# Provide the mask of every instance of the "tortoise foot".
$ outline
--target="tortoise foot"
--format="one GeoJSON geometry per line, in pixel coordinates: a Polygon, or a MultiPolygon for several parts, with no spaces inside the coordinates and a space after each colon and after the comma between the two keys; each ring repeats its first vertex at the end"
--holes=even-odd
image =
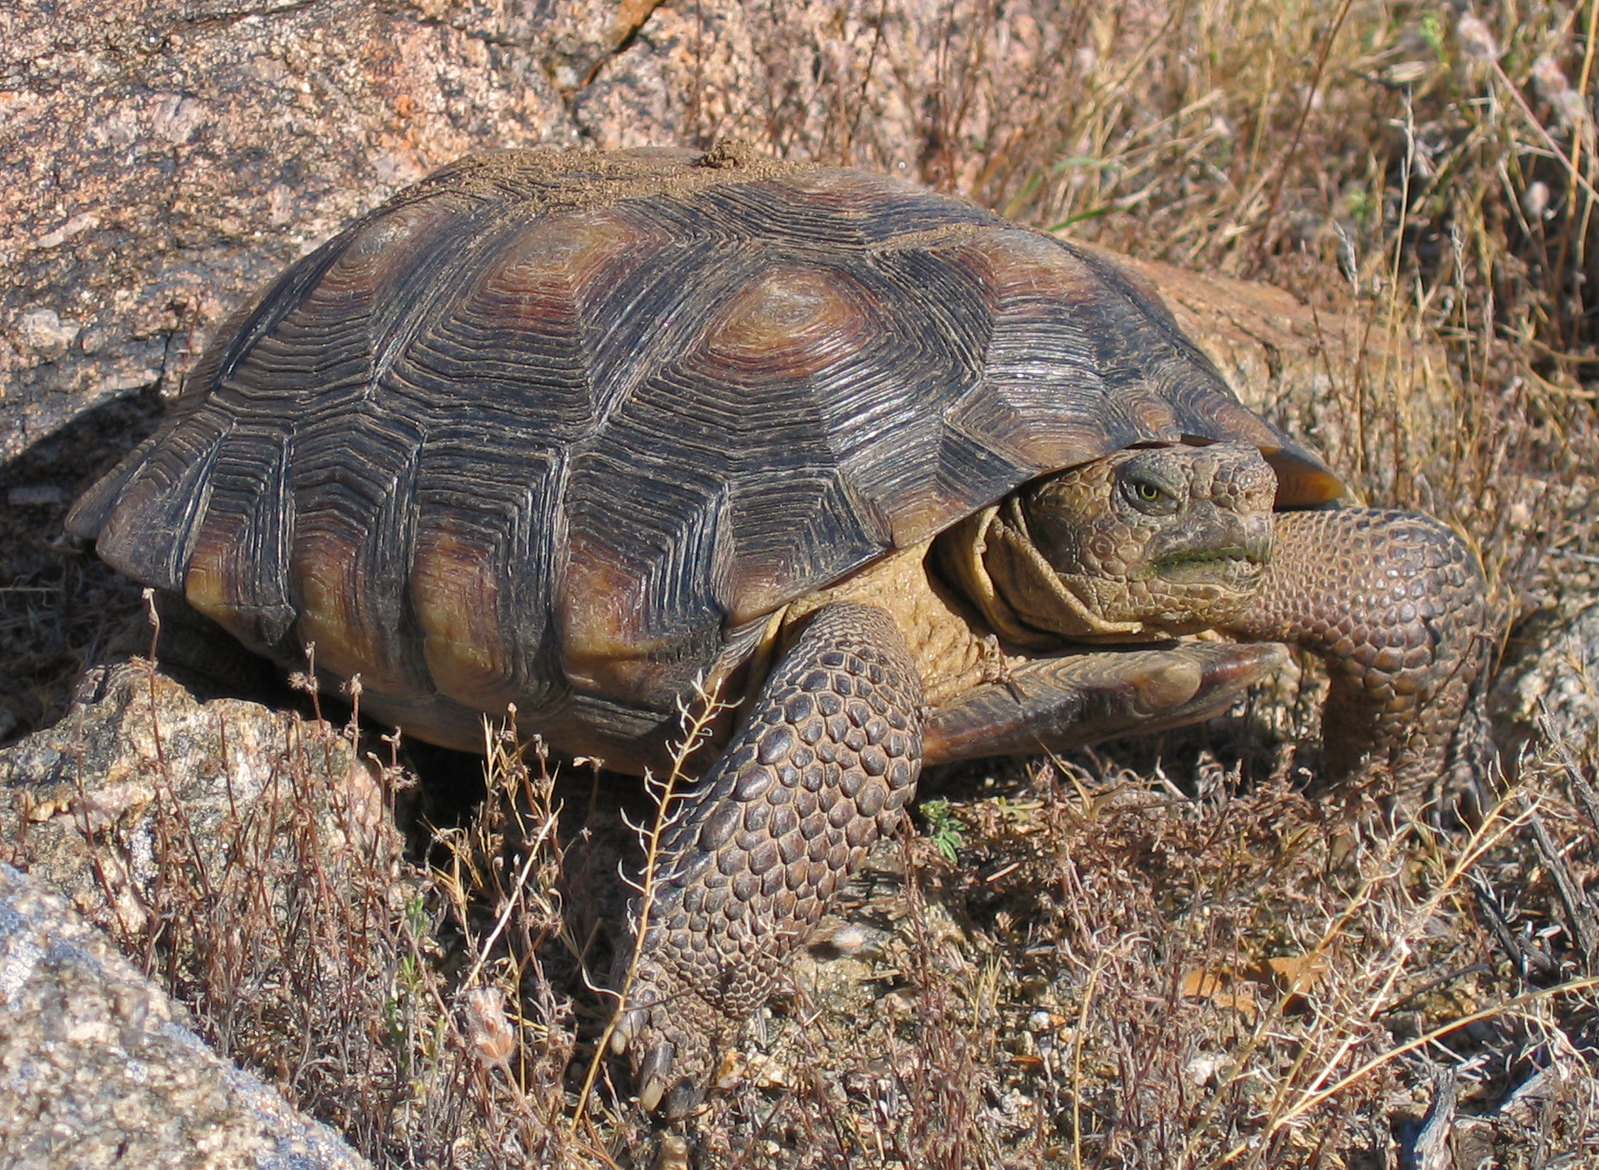
{"type": "Polygon", "coordinates": [[[1271,643],[1237,644],[1195,641],[1145,648],[1088,651],[1032,660],[1010,669],[1003,680],[975,687],[929,714],[923,740],[929,757],[944,761],[1069,749],[1119,735],[1138,734],[1191,724],[1222,714],[1287,662],[1287,649],[1271,643]]]}
{"type": "Polygon", "coordinates": [[[621,970],[625,998],[613,1045],[629,1055],[642,1105],[676,1117],[693,1109],[720,1063],[720,1052],[742,1023],[766,1001],[790,953],[802,944],[831,897],[877,839],[897,824],[915,786],[922,759],[920,682],[899,631],[887,614],[874,607],[840,601],[819,611],[770,676],[744,725],[662,834],[660,872],[630,909],[636,935],[630,982],[621,970]]]}
{"type": "Polygon", "coordinates": [[[1457,534],[1433,518],[1399,511],[1351,508],[1281,514],[1277,519],[1276,546],[1270,572],[1253,611],[1237,629],[1243,635],[1294,642],[1320,655],[1328,665],[1331,687],[1323,720],[1326,784],[1359,788],[1369,779],[1383,778],[1399,796],[1469,787],[1481,776],[1490,756],[1481,684],[1489,652],[1487,588],[1477,558],[1457,534]]]}
{"type": "Polygon", "coordinates": [[[627,1003],[611,1039],[612,1052],[629,1057],[640,1104],[649,1112],[658,1112],[671,1121],[691,1114],[704,1100],[706,1090],[718,1079],[723,1053],[743,1021],[727,1014],[721,1007],[690,990],[679,989],[671,998],[661,998],[657,989],[673,984],[670,973],[651,964],[638,969],[627,1003]]]}

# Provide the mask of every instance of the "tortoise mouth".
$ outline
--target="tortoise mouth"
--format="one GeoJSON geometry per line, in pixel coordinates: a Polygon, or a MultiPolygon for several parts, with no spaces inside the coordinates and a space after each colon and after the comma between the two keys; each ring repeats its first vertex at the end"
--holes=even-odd
{"type": "Polygon", "coordinates": [[[1172,554],[1158,559],[1153,564],[1155,574],[1163,580],[1180,585],[1207,584],[1221,584],[1240,589],[1251,589],[1260,582],[1269,558],[1242,545],[1231,545],[1223,547],[1172,554]]]}

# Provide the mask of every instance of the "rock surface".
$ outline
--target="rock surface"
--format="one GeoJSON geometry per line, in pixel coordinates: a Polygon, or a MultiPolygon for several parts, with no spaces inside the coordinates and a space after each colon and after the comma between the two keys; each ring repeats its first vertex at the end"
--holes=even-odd
{"type": "Polygon", "coordinates": [[[353,1170],[368,1165],[329,1129],[298,1114],[262,1081],[216,1057],[186,1025],[184,1012],[125,960],[102,933],[85,923],[45,881],[0,863],[0,1164],[40,1170],[86,1170],[109,1166],[353,1170]]]}
{"type": "MultiPolygon", "coordinates": [[[[145,930],[163,856],[179,848],[202,881],[219,888],[241,863],[240,850],[255,826],[276,824],[281,806],[317,818],[317,832],[331,859],[347,848],[370,850],[374,836],[387,830],[385,800],[370,767],[356,758],[349,742],[328,726],[249,702],[223,698],[202,704],[175,680],[139,660],[89,671],[62,722],[0,753],[0,857],[49,882],[91,920],[135,939],[145,930]]],[[[267,892],[275,903],[287,895],[279,890],[267,892]]]]}
{"type": "Polygon", "coordinates": [[[237,6],[202,0],[104,3],[62,2],[8,6],[0,14],[0,41],[8,46],[0,93],[7,129],[0,132],[0,261],[8,275],[0,291],[0,459],[9,459],[99,402],[142,391],[175,393],[195,348],[248,294],[351,217],[456,154],[505,144],[576,141],[576,129],[528,42],[544,40],[543,28],[487,19],[452,24],[429,3],[376,7],[354,0],[237,6]]]}
{"type": "Polygon", "coordinates": [[[359,914],[390,921],[399,898],[416,896],[415,870],[405,868],[382,770],[357,754],[350,738],[323,722],[240,699],[198,700],[178,682],[138,659],[88,672],[65,719],[0,754],[0,861],[27,870],[0,883],[0,1164],[83,1166],[112,1165],[120,1142],[136,1166],[351,1166],[365,1163],[251,1077],[238,1073],[181,1026],[184,1014],[115,954],[100,928],[208,1013],[207,1035],[253,1066],[273,1069],[307,1108],[327,1099],[323,1081],[294,1068],[294,1045],[310,1020],[352,1019],[355,1050],[368,1035],[367,1014],[326,989],[376,985],[383,996],[386,950],[358,945],[360,937],[389,937],[359,914]],[[285,1035],[266,1035],[250,1021],[275,1020],[285,1035]],[[307,912],[312,905],[354,908],[348,915],[307,912]]]}
{"type": "Polygon", "coordinates": [[[1599,603],[1591,593],[1579,593],[1555,599],[1548,610],[1536,614],[1517,639],[1515,662],[1495,682],[1490,700],[1496,716],[1508,733],[1502,746],[1507,752],[1520,744],[1538,740],[1578,750],[1599,735],[1599,603]]]}

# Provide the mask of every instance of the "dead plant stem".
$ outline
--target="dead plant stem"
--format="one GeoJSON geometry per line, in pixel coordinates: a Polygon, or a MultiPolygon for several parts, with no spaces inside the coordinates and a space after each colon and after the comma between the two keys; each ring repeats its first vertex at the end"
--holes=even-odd
{"type": "Polygon", "coordinates": [[[617,1004],[601,1035],[585,1075],[568,1129],[574,1134],[584,1118],[592,1090],[627,1006],[628,997],[637,977],[643,946],[662,879],[663,836],[681,814],[680,804],[688,795],[680,790],[687,779],[686,770],[689,759],[708,739],[714,719],[730,706],[720,701],[702,682],[696,681],[693,699],[679,704],[686,732],[673,747],[670,766],[664,781],[646,773],[645,783],[657,796],[656,814],[649,826],[633,826],[642,838],[645,856],[641,878],[635,885],[639,894],[634,946],[620,985],[611,992],[617,1004]]]}

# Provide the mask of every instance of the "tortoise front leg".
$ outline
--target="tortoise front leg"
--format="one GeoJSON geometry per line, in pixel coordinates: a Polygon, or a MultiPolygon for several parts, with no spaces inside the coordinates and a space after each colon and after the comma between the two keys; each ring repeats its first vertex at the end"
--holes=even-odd
{"type": "MultiPolygon", "coordinates": [[[[637,968],[612,1043],[630,1056],[642,1105],[677,1118],[696,1106],[723,1047],[743,1021],[764,1003],[785,960],[805,939],[830,898],[880,836],[894,829],[913,791],[922,763],[920,680],[899,630],[886,612],[871,606],[842,601],[821,609],[771,674],[745,724],[674,818],[663,840],[664,867],[638,948],[637,968]]],[[[641,910],[636,898],[631,913],[636,925],[641,910]]]]}
{"type": "Polygon", "coordinates": [[[1399,511],[1351,508],[1278,514],[1272,562],[1253,607],[1231,630],[1239,636],[1296,643],[1317,654],[1328,664],[1331,687],[1322,722],[1327,779],[1331,784],[1369,779],[1375,769],[1390,768],[1398,795],[1469,784],[1486,762],[1489,749],[1480,683],[1488,653],[1486,585],[1477,558],[1453,531],[1429,517],[1399,511]]]}

